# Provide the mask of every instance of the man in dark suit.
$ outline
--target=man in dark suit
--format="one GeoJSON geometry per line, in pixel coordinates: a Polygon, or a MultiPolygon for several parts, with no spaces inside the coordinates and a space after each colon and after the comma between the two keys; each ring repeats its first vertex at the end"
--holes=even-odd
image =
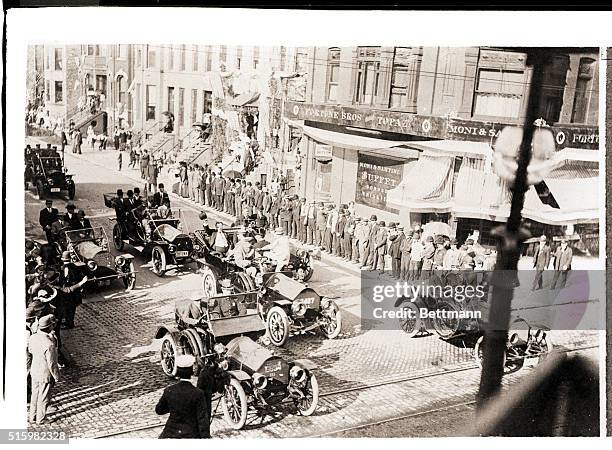
{"type": "Polygon", "coordinates": [[[76,209],[75,205],[71,203],[69,203],[66,207],[67,213],[66,211],[64,222],[66,226],[70,229],[74,230],[79,228],[77,215],[75,211],[76,209]]]}
{"type": "Polygon", "coordinates": [[[89,220],[86,216],[84,211],[83,210],[79,210],[77,214],[77,220],[75,224],[78,227],[72,229],[90,229],[92,228],[91,224],[89,220]]]}
{"type": "Polygon", "coordinates": [[[51,234],[51,227],[52,223],[56,221],[58,216],[58,210],[52,207],[52,200],[46,200],[45,204],[45,208],[40,211],[39,218],[39,222],[45,233],[47,238],[47,242],[52,242],[53,238],[51,234]]]}
{"type": "Polygon", "coordinates": [[[200,389],[192,385],[190,381],[193,371],[194,357],[190,355],[181,355],[176,358],[177,372],[180,381],[166,388],[155,408],[155,412],[159,415],[170,414],[165,426],[159,438],[182,438],[195,439],[210,438],[210,418],[207,405],[206,394],[200,389]]]}
{"type": "Polygon", "coordinates": [[[532,291],[542,288],[542,279],[544,270],[548,268],[551,258],[551,251],[550,247],[547,243],[547,238],[544,235],[540,237],[540,239],[538,247],[535,252],[533,261],[536,272],[532,287],[532,291]]]}
{"type": "Polygon", "coordinates": [[[163,183],[159,183],[158,187],[158,191],[153,195],[153,204],[156,208],[164,204],[170,207],[170,201],[168,193],[165,190],[164,185],[163,183]]]}
{"type": "Polygon", "coordinates": [[[567,240],[563,239],[560,244],[555,253],[554,268],[555,271],[551,287],[551,290],[556,289],[557,282],[560,276],[561,278],[561,289],[565,288],[569,271],[570,271],[573,257],[573,251],[568,245],[567,240]]]}

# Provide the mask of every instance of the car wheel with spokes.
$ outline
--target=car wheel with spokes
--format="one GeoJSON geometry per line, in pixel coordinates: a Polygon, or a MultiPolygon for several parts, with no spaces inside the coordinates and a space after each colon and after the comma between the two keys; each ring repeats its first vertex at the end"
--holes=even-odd
{"type": "Polygon", "coordinates": [[[419,309],[415,303],[408,300],[401,305],[402,310],[402,314],[399,320],[402,330],[410,337],[414,337],[422,330],[423,326],[423,321],[420,317],[419,313],[419,309]]]}
{"type": "Polygon", "coordinates": [[[245,391],[240,382],[236,378],[231,378],[230,382],[226,385],[221,402],[225,420],[232,429],[239,430],[245,425],[247,417],[247,411],[248,405],[245,391]]]}
{"type": "Polygon", "coordinates": [[[329,339],[333,339],[337,337],[341,331],[342,323],[342,315],[340,310],[336,303],[333,300],[330,307],[323,313],[321,318],[322,322],[320,326],[321,330],[325,335],[329,339]]]}
{"type": "Polygon", "coordinates": [[[289,320],[286,312],[280,306],[275,306],[270,309],[267,316],[266,325],[268,334],[271,341],[275,346],[283,346],[288,338],[289,332],[289,320]]]}
{"type": "Polygon", "coordinates": [[[128,271],[129,273],[123,277],[123,281],[124,285],[127,290],[131,290],[135,287],[136,279],[136,275],[134,265],[133,261],[132,263],[131,261],[128,267],[128,271]]]}
{"type": "Polygon", "coordinates": [[[160,354],[162,368],[165,374],[170,377],[175,377],[177,372],[176,362],[176,358],[178,355],[178,348],[173,336],[168,332],[162,339],[160,354]]]}
{"type": "Polygon", "coordinates": [[[151,257],[152,255],[152,270],[157,276],[162,277],[166,270],[166,258],[164,250],[159,246],[155,246],[152,250],[151,257]]]}
{"type": "Polygon", "coordinates": [[[443,339],[449,339],[460,331],[461,323],[461,319],[458,318],[460,310],[459,306],[453,301],[444,301],[439,302],[436,306],[436,309],[439,314],[433,320],[433,327],[437,334],[443,339]]]}
{"type": "Polygon", "coordinates": [[[209,267],[205,267],[203,272],[202,279],[202,289],[204,297],[212,297],[217,295],[217,278],[213,270],[209,267]]]}
{"type": "Polygon", "coordinates": [[[113,243],[116,249],[116,250],[120,251],[124,248],[124,243],[122,237],[121,225],[118,223],[116,223],[113,228],[113,243]]]}
{"type": "Polygon", "coordinates": [[[313,414],[317,408],[319,396],[319,388],[317,380],[314,374],[309,373],[309,375],[304,386],[299,388],[304,396],[300,398],[294,398],[294,402],[299,412],[303,416],[309,416],[313,414]]]}

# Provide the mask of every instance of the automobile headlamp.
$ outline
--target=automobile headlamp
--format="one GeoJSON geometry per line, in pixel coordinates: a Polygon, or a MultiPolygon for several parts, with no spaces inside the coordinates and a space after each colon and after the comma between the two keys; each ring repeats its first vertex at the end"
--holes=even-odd
{"type": "Polygon", "coordinates": [[[324,309],[328,309],[331,305],[332,303],[330,299],[326,297],[323,297],[321,300],[321,307],[324,309]]]}
{"type": "Polygon", "coordinates": [[[301,316],[305,314],[307,308],[306,305],[302,302],[298,300],[297,300],[292,303],[292,304],[291,308],[293,313],[297,316],[301,316]]]}
{"type": "Polygon", "coordinates": [[[87,266],[90,271],[94,271],[96,270],[98,266],[96,262],[93,260],[88,260],[87,262],[87,266]]]}
{"type": "Polygon", "coordinates": [[[125,262],[125,258],[122,256],[118,256],[115,258],[115,262],[116,266],[123,266],[123,265],[125,262]]]}
{"type": "Polygon", "coordinates": [[[199,251],[200,249],[200,245],[196,244],[193,246],[193,247],[195,251],[199,251]]]}
{"type": "Polygon", "coordinates": [[[297,256],[301,258],[304,258],[306,254],[306,251],[303,249],[299,249],[296,253],[297,256]]]}
{"type": "Polygon", "coordinates": [[[171,253],[175,253],[176,249],[176,246],[172,244],[168,246],[168,252],[171,253]]]}
{"type": "Polygon", "coordinates": [[[290,370],[290,376],[295,382],[302,383],[306,380],[306,373],[304,369],[298,366],[293,366],[290,370]]]}
{"type": "Polygon", "coordinates": [[[215,353],[219,354],[223,354],[226,350],[226,349],[225,345],[221,343],[218,343],[214,345],[213,349],[215,353]]]}
{"type": "Polygon", "coordinates": [[[262,374],[255,372],[252,377],[254,386],[259,389],[264,389],[267,385],[268,381],[266,377],[262,374]]]}
{"type": "Polygon", "coordinates": [[[53,185],[53,179],[49,178],[48,177],[47,181],[49,185],[53,185]]]}
{"type": "Polygon", "coordinates": [[[228,370],[229,366],[227,359],[223,359],[218,365],[223,370],[228,370]]]}

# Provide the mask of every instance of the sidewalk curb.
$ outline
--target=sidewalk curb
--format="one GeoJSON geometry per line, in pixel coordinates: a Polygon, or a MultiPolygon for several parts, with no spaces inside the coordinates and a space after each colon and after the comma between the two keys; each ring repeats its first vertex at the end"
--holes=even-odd
{"type": "MultiPolygon", "coordinates": [[[[222,212],[216,210],[216,209],[201,205],[172,192],[169,188],[167,191],[170,197],[175,200],[194,211],[205,212],[211,217],[221,219],[225,224],[229,225],[236,220],[235,216],[222,212]]],[[[333,265],[337,266],[357,276],[361,276],[361,270],[357,264],[349,263],[331,255],[321,252],[321,261],[333,265]]],[[[92,164],[105,168],[132,180],[136,183],[140,184],[145,182],[141,178],[127,171],[120,171],[113,167],[109,167],[93,160],[89,158],[87,153],[75,154],[66,152],[67,156],[86,160],[92,164]]],[[[168,181],[169,177],[165,175],[159,177],[165,185],[168,181]]],[[[297,244],[301,242],[295,239],[290,239],[292,243],[297,244]]],[[[116,152],[114,149],[110,151],[116,152]]]]}

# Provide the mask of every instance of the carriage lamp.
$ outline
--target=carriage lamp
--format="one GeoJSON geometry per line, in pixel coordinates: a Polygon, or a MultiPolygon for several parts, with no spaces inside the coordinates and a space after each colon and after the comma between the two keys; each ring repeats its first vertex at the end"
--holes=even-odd
{"type": "Polygon", "coordinates": [[[195,251],[199,251],[200,250],[200,246],[197,244],[196,243],[193,247],[195,251]]]}
{"type": "Polygon", "coordinates": [[[263,375],[259,373],[255,372],[252,377],[254,386],[259,389],[264,389],[267,385],[268,381],[266,377],[263,375]]]}
{"type": "Polygon", "coordinates": [[[96,270],[98,266],[96,262],[93,260],[88,260],[87,262],[87,266],[89,270],[93,272],[94,271],[96,270]]]}
{"type": "Polygon", "coordinates": [[[219,355],[224,353],[226,350],[226,349],[225,345],[221,343],[218,343],[214,345],[213,349],[215,353],[219,354],[219,355]]]}
{"type": "Polygon", "coordinates": [[[292,303],[291,308],[292,312],[297,316],[301,316],[305,314],[307,307],[305,303],[299,299],[292,303]]]}
{"type": "Polygon", "coordinates": [[[326,297],[323,297],[321,300],[321,307],[324,309],[328,309],[331,305],[332,303],[330,299],[326,297]]]}
{"type": "MultiPolygon", "coordinates": [[[[503,179],[512,183],[515,181],[518,167],[518,156],[520,147],[523,137],[523,129],[519,127],[511,126],[503,128],[494,145],[493,166],[496,173],[503,179]]],[[[531,160],[527,170],[527,185],[539,184],[546,175],[549,170],[550,166],[547,162],[555,152],[555,140],[552,132],[549,126],[543,121],[539,119],[534,123],[535,127],[531,143],[531,160]]]]}
{"type": "Polygon", "coordinates": [[[302,383],[305,381],[306,377],[306,373],[303,368],[302,368],[298,366],[293,366],[290,370],[289,374],[290,374],[291,379],[295,381],[295,382],[302,383]]]}
{"type": "Polygon", "coordinates": [[[48,177],[47,181],[49,185],[53,185],[53,179],[49,178],[48,177]]]}
{"type": "Polygon", "coordinates": [[[168,252],[172,254],[176,252],[176,246],[172,244],[171,243],[168,247],[168,252]]]}
{"type": "Polygon", "coordinates": [[[115,258],[115,262],[116,266],[123,266],[125,262],[125,258],[122,256],[118,256],[115,258]]]}

